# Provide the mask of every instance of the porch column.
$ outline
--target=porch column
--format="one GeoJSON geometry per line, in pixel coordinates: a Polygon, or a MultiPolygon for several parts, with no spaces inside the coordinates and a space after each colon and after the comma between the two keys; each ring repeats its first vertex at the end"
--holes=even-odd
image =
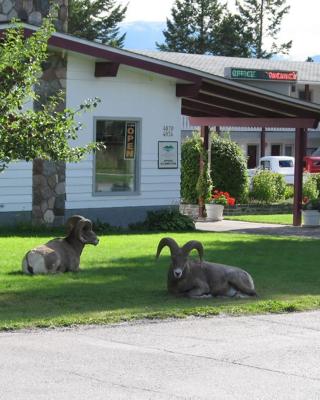
{"type": "MultiPolygon", "coordinates": [[[[308,84],[305,85],[304,96],[304,100],[307,101],[311,102],[311,98],[310,85],[308,84]]],[[[304,156],[306,156],[306,150],[308,146],[307,147],[308,137],[308,132],[306,129],[304,136],[304,156]]]]}
{"type": "Polygon", "coordinates": [[[302,128],[296,128],[295,139],[295,159],[294,182],[294,197],[293,220],[293,226],[301,226],[301,209],[302,199],[303,177],[303,158],[305,150],[304,148],[305,130],[302,128]]]}
{"type": "Polygon", "coordinates": [[[263,157],[265,156],[265,148],[266,142],[265,127],[262,127],[260,134],[260,156],[263,157]]]}
{"type": "MultiPolygon", "coordinates": [[[[201,126],[200,131],[200,135],[202,139],[203,143],[203,147],[207,152],[208,150],[209,136],[209,127],[207,126],[201,126]]],[[[204,199],[201,197],[199,197],[199,217],[204,217],[204,199]]],[[[199,174],[202,175],[204,171],[204,161],[202,155],[200,154],[199,174]]]]}

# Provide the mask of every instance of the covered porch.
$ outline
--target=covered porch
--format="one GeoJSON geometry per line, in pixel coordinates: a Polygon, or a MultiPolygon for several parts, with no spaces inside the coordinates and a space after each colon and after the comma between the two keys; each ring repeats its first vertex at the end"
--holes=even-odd
{"type": "Polygon", "coordinates": [[[294,187],[293,226],[301,226],[302,189],[303,179],[303,158],[305,154],[306,140],[308,129],[314,129],[318,126],[320,118],[320,106],[276,93],[241,84],[233,81],[229,83],[226,79],[217,79],[214,84],[204,80],[198,85],[177,85],[177,95],[182,98],[182,114],[188,116],[192,126],[201,126],[201,134],[204,140],[204,146],[208,148],[209,127],[237,127],[260,128],[262,133],[268,128],[291,128],[295,130],[295,166],[294,187]]]}

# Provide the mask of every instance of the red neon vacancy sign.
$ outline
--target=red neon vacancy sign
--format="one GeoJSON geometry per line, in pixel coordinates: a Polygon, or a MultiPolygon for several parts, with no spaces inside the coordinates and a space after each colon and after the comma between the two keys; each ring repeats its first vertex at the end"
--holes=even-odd
{"type": "Polygon", "coordinates": [[[259,80],[282,81],[297,81],[297,71],[290,71],[268,70],[263,70],[240,68],[225,68],[225,76],[232,79],[243,80],[259,80]]]}

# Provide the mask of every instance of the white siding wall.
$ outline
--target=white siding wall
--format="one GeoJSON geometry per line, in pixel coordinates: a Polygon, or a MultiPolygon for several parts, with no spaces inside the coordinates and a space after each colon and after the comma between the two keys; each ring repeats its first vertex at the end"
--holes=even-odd
{"type": "Polygon", "coordinates": [[[0,212],[19,211],[31,211],[32,207],[32,163],[20,162],[13,163],[4,171],[0,175],[0,212]]]}
{"type": "MultiPolygon", "coordinates": [[[[7,212],[32,211],[32,162],[26,162],[23,161],[11,163],[9,167],[1,173],[0,171],[0,212],[7,212]]],[[[24,110],[31,109],[33,105],[32,101],[27,101],[24,107],[24,110]]]]}
{"type": "Polygon", "coordinates": [[[69,56],[68,61],[67,92],[67,106],[75,108],[86,98],[100,97],[102,103],[92,112],[82,115],[81,120],[85,125],[83,132],[80,136],[79,143],[83,144],[93,140],[94,134],[94,117],[133,119],[141,119],[139,151],[140,155],[140,193],[136,195],[119,195],[93,196],[93,157],[91,156],[86,160],[76,164],[68,164],[67,169],[67,194],[66,209],[139,206],[168,205],[178,202],[180,195],[180,169],[164,170],[158,168],[158,140],[177,140],[180,153],[180,101],[175,94],[175,81],[146,72],[120,66],[118,76],[114,78],[94,78],[94,61],[80,56],[69,56]],[[164,137],[162,133],[164,125],[174,125],[174,136],[169,138],[164,137]]]}

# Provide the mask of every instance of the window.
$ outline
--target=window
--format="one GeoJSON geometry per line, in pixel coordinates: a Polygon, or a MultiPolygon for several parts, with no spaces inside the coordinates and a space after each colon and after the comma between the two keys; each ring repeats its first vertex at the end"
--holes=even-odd
{"type": "Polygon", "coordinates": [[[264,160],[262,161],[260,161],[261,167],[262,169],[267,170],[271,170],[271,166],[270,161],[264,160]]]}
{"type": "Polygon", "coordinates": [[[293,156],[293,145],[285,145],[284,151],[284,155],[287,156],[293,156]]]}
{"type": "Polygon", "coordinates": [[[306,151],[306,155],[310,155],[319,157],[320,155],[320,147],[316,148],[312,147],[313,148],[307,148],[306,151]]]}
{"type": "Polygon", "coordinates": [[[247,163],[247,168],[250,169],[256,168],[257,164],[258,146],[256,145],[252,145],[248,144],[247,149],[247,154],[248,158],[247,163]]]}
{"type": "Polygon", "coordinates": [[[307,101],[310,101],[311,102],[313,98],[313,92],[309,90],[299,90],[298,95],[299,99],[307,101]]]}
{"type": "Polygon", "coordinates": [[[96,151],[95,162],[95,193],[113,193],[117,192],[126,193],[133,193],[137,191],[137,159],[136,155],[137,149],[137,138],[139,123],[138,121],[115,120],[101,119],[96,119],[96,141],[104,143],[107,148],[96,151]]]}
{"type": "Polygon", "coordinates": [[[271,156],[280,156],[281,154],[281,145],[279,144],[272,144],[271,147],[271,156]]]}
{"type": "Polygon", "coordinates": [[[293,161],[291,160],[279,160],[279,167],[282,168],[292,168],[293,166],[293,161]]]}

